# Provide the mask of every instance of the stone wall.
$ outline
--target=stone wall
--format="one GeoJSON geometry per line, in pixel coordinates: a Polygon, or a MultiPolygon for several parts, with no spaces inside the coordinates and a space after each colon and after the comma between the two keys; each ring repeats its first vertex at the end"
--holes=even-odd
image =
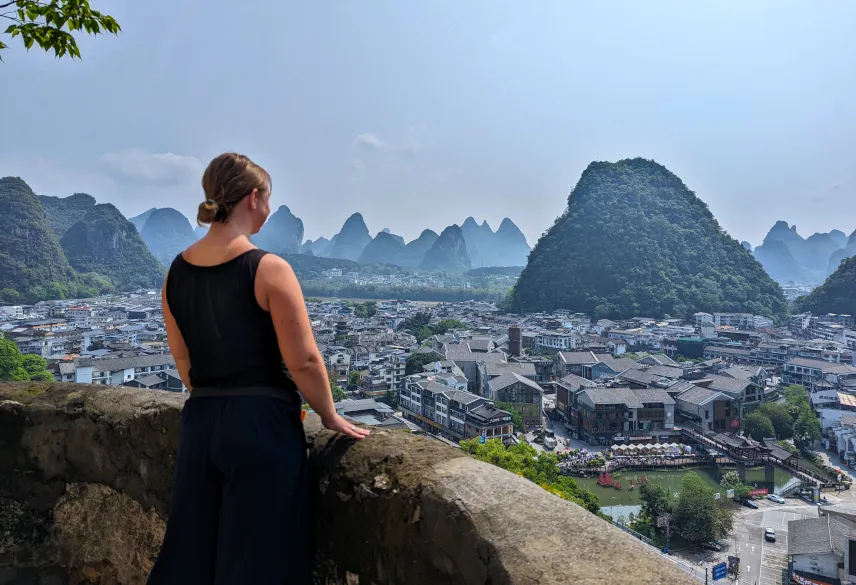
{"type": "MultiPolygon", "coordinates": [[[[381,431],[358,443],[322,430],[317,418],[309,417],[305,425],[310,447],[313,541],[316,552],[316,583],[320,585],[441,585],[675,584],[687,583],[689,577],[644,545],[577,506],[557,498],[524,479],[473,459],[436,441],[397,432],[381,431]]],[[[163,533],[183,396],[165,392],[91,385],[0,383],[0,585],[142,584],[156,556],[163,533]]]]}

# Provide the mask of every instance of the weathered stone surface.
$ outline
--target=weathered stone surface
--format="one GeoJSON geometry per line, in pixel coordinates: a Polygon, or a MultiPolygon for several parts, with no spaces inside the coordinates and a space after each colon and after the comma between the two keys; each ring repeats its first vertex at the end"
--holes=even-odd
{"type": "MultiPolygon", "coordinates": [[[[524,479],[473,459],[437,442],[397,432],[381,431],[358,443],[321,429],[318,418],[308,417],[306,424],[310,463],[316,584],[431,585],[443,584],[530,585],[623,583],[672,585],[687,582],[687,577],[640,543],[577,506],[561,500],[524,479]]],[[[93,583],[102,585],[143,584],[162,537],[183,396],[165,392],[88,385],[56,384],[0,384],[0,585],[27,583],[46,585],[93,583]]]]}

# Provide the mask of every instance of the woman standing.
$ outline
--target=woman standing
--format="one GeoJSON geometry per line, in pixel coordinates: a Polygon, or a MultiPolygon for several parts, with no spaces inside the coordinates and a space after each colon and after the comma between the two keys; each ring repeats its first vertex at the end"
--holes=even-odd
{"type": "Polygon", "coordinates": [[[335,412],[324,363],[315,343],[301,290],[289,263],[254,246],[248,238],[263,226],[270,212],[271,181],[268,173],[242,154],[226,153],[212,160],[201,181],[207,199],[199,207],[197,222],[210,225],[207,235],[177,256],[171,265],[162,294],[163,311],[170,350],[179,373],[190,394],[183,411],[170,510],[164,541],[148,585],[306,585],[309,581],[306,455],[298,389],[328,428],[359,440],[369,433],[352,425],[335,412]]]}

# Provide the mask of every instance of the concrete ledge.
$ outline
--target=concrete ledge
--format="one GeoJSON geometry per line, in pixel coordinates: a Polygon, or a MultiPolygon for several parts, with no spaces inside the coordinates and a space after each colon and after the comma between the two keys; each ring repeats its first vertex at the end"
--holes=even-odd
{"type": "MultiPolygon", "coordinates": [[[[576,505],[565,502],[520,477],[475,460],[435,441],[397,432],[381,431],[358,443],[321,429],[318,419],[310,416],[305,424],[310,453],[313,530],[317,584],[409,585],[468,584],[500,585],[619,584],[684,584],[690,578],[644,545],[576,505]]],[[[143,584],[162,538],[183,396],[165,392],[91,385],[0,383],[0,579],[0,583],[62,584],[66,583],[143,584]]]]}

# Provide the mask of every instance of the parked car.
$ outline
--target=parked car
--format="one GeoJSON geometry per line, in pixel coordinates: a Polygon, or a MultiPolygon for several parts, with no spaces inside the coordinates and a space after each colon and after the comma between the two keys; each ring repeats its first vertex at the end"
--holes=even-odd
{"type": "Polygon", "coordinates": [[[775,532],[771,527],[770,529],[769,527],[765,529],[764,536],[765,540],[771,542],[776,542],[776,537],[775,532]]]}
{"type": "Polygon", "coordinates": [[[783,498],[777,494],[768,494],[767,499],[776,503],[780,504],[784,504],[786,503],[784,498],[783,498]]]}
{"type": "Polygon", "coordinates": [[[704,542],[700,544],[701,548],[717,552],[721,552],[723,547],[718,543],[714,541],[704,542]]]}
{"type": "Polygon", "coordinates": [[[757,504],[755,504],[752,500],[746,499],[739,499],[741,500],[736,500],[737,502],[746,507],[753,509],[757,509],[759,508],[757,504]]]}

